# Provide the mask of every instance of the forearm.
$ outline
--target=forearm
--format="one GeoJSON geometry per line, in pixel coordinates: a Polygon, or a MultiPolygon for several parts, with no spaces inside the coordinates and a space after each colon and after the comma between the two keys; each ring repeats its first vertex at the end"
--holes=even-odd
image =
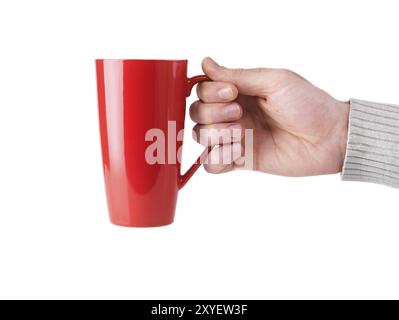
{"type": "Polygon", "coordinates": [[[347,147],[342,173],[342,179],[354,181],[373,182],[399,188],[399,105],[383,104],[353,99],[350,102],[349,125],[347,147]]]}

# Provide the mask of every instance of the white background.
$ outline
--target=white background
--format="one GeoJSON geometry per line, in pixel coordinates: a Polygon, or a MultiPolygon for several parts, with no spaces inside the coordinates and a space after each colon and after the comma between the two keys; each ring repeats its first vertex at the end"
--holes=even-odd
{"type": "MultiPolygon", "coordinates": [[[[185,58],[189,60],[189,75],[201,73],[200,62],[204,56],[212,56],[223,65],[235,67],[281,67],[293,69],[339,99],[357,98],[383,102],[399,103],[399,55],[397,1],[156,1],[4,1],[0,2],[0,298],[331,298],[399,298],[399,229],[398,190],[376,185],[340,181],[339,175],[303,178],[285,178],[252,172],[236,172],[214,176],[201,169],[180,193],[175,223],[167,228],[131,229],[112,226],[108,221],[101,165],[94,58],[185,58]]],[[[187,133],[184,154],[185,168],[202,149],[187,133]]],[[[186,124],[190,131],[193,123],[188,119],[186,124]]]]}

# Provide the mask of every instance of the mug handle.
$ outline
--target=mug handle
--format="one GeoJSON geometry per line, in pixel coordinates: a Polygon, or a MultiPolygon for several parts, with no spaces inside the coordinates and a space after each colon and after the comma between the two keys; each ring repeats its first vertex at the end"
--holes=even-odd
{"type": "MultiPolygon", "coordinates": [[[[201,165],[201,159],[206,156],[205,155],[209,154],[212,149],[212,147],[210,146],[205,148],[205,149],[195,162],[184,174],[180,174],[178,180],[178,188],[181,189],[188,181],[198,169],[201,165]]],[[[205,75],[199,75],[187,79],[187,84],[186,97],[189,97],[191,93],[193,86],[203,81],[211,81],[211,79],[205,75]]]]}

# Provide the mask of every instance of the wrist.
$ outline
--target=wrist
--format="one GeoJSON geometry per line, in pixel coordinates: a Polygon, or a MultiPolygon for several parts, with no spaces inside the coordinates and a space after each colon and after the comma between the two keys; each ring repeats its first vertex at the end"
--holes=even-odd
{"type": "Polygon", "coordinates": [[[339,128],[338,132],[337,133],[339,137],[339,146],[338,144],[340,159],[340,166],[341,172],[343,166],[346,154],[347,144],[348,139],[349,121],[349,117],[350,103],[348,102],[338,101],[338,107],[340,111],[339,128]]]}

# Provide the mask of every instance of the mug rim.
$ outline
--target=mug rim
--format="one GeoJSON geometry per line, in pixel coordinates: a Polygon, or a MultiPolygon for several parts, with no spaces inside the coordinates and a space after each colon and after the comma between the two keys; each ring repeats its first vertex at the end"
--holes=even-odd
{"type": "Polygon", "coordinates": [[[140,62],[186,62],[189,60],[185,59],[136,59],[114,58],[102,58],[98,59],[95,59],[95,61],[130,61],[135,62],[133,61],[140,62]]]}

